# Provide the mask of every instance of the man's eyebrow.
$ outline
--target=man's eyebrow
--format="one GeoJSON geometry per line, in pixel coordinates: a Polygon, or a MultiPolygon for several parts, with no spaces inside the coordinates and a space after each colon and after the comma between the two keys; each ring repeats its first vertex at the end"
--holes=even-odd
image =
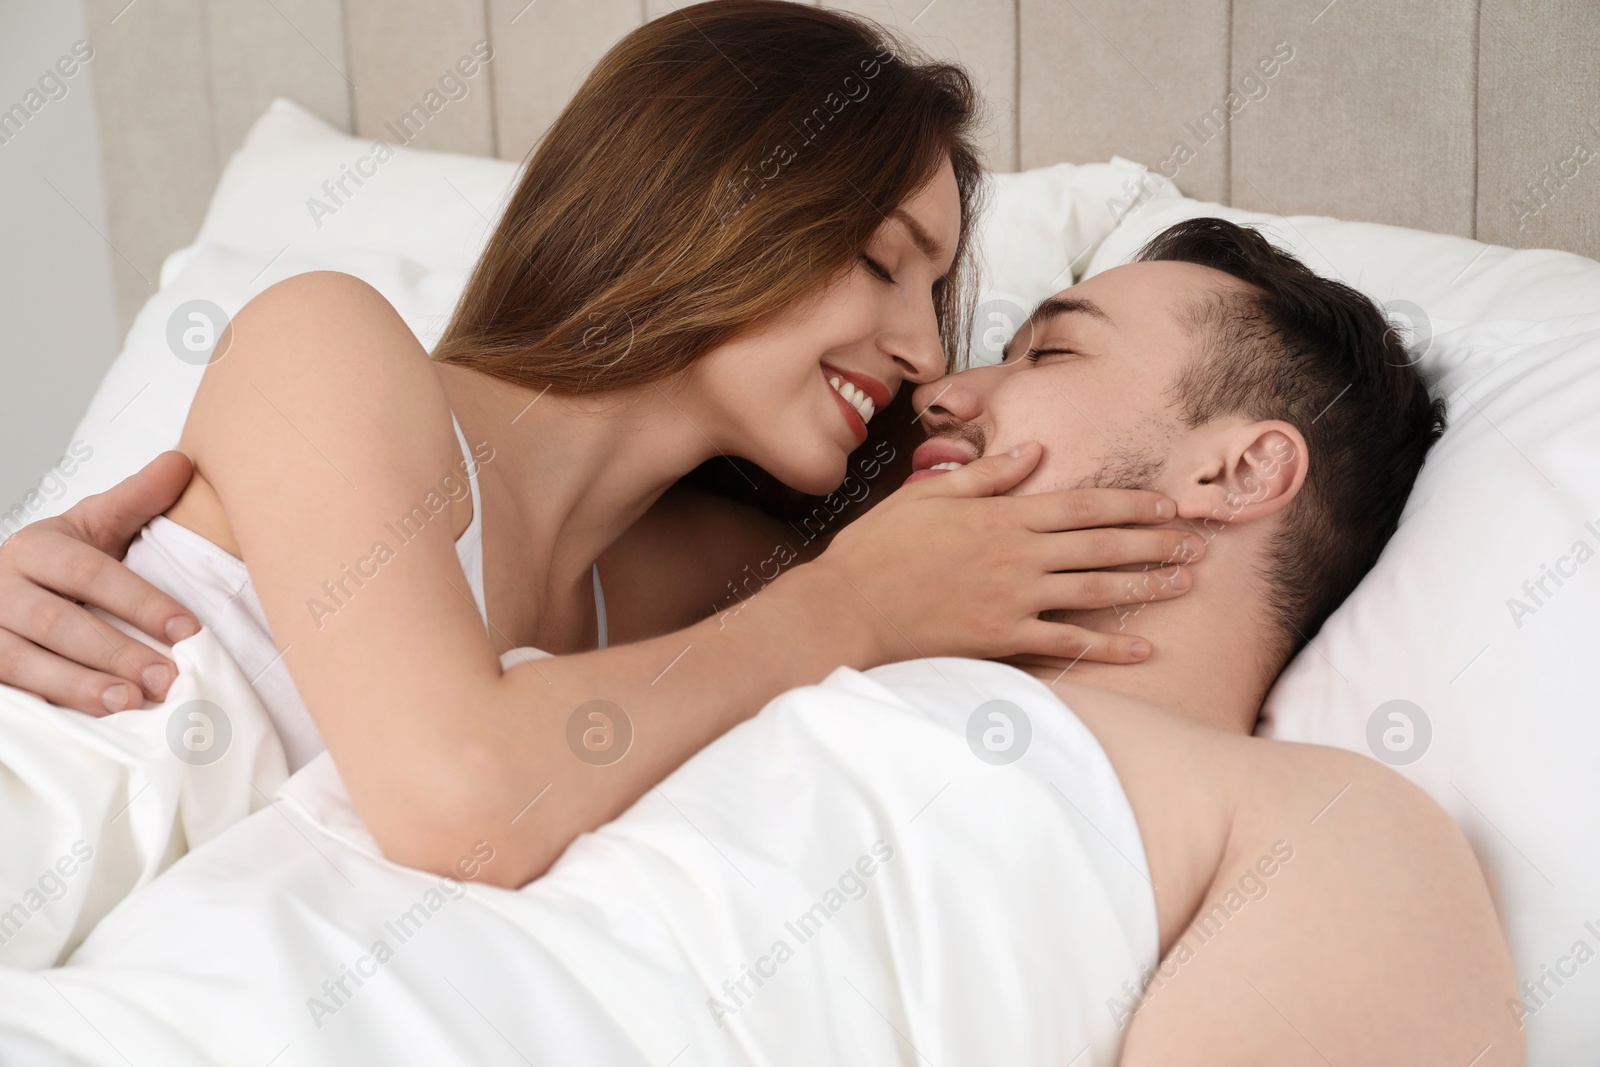
{"type": "Polygon", "coordinates": [[[1086,298],[1073,296],[1059,296],[1044,300],[1029,317],[1035,328],[1041,327],[1057,316],[1065,314],[1085,314],[1097,319],[1108,325],[1116,325],[1101,306],[1086,298]]]}
{"type": "Polygon", "coordinates": [[[1002,359],[1009,358],[1012,341],[1026,332],[1031,333],[1042,329],[1057,316],[1068,314],[1082,314],[1098,320],[1109,326],[1115,326],[1114,322],[1101,306],[1087,298],[1072,296],[1060,296],[1047,299],[1039,305],[1017,331],[1015,336],[1006,345],[1002,352],[1002,359]]]}
{"type": "Polygon", "coordinates": [[[922,254],[932,262],[936,263],[943,258],[944,252],[942,246],[921,224],[902,208],[898,208],[888,216],[906,227],[913,243],[922,254]]]}

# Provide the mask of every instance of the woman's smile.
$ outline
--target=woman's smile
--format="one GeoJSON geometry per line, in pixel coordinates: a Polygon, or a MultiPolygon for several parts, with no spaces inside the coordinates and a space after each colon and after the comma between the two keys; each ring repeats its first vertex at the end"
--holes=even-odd
{"type": "Polygon", "coordinates": [[[844,370],[825,363],[820,365],[823,376],[859,444],[867,439],[867,424],[879,408],[886,406],[892,398],[890,388],[866,374],[844,370]]]}

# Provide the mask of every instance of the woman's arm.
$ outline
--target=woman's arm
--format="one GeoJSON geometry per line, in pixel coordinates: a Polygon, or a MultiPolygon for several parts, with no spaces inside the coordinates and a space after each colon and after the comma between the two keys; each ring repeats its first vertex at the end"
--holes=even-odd
{"type": "MultiPolygon", "coordinates": [[[[168,509],[188,482],[192,468],[186,455],[169,451],[105,493],[84,500],[63,515],[29,524],[26,536],[9,539],[0,548],[0,683],[31,691],[46,700],[97,716],[137,705],[142,690],[150,700],[164,700],[173,664],[153,649],[80,609],[94,606],[167,644],[193,634],[200,625],[188,610],[120,562],[127,546],[145,524],[168,509]],[[169,675],[145,673],[164,666],[169,675]]],[[[787,524],[752,507],[682,483],[665,494],[599,561],[608,598],[611,644],[618,645],[683,629],[711,614],[737,611],[745,598],[766,584],[781,561],[787,566],[815,556],[832,536],[811,536],[816,527],[787,524]]],[[[1151,596],[1142,583],[1108,572],[1092,577],[1090,569],[1112,565],[1085,537],[1083,551],[1063,568],[1104,583],[1099,599],[1086,588],[1084,599],[1070,606],[1087,609],[1134,602],[1151,596]]],[[[1121,563],[1165,563],[1160,544],[1140,556],[1140,531],[1112,527],[1099,530],[1122,550],[1121,563]]],[[[1120,645],[1094,642],[1083,651],[1085,660],[1119,661],[1120,645]]],[[[1113,500],[1116,490],[1078,490],[1087,499],[1113,500]]],[[[1161,594],[1181,596],[1181,586],[1163,584],[1161,594]]],[[[878,483],[887,490],[894,473],[886,471],[878,483]]],[[[848,511],[842,511],[830,528],[842,528],[848,511]]]]}
{"type": "MultiPolygon", "coordinates": [[[[238,314],[228,357],[208,368],[185,431],[184,447],[219,496],[283,656],[368,827],[388,856],[417,867],[446,872],[481,839],[495,846],[494,882],[516,887],[541,874],[575,836],[615,816],[685,759],[784,689],[819,680],[841,664],[860,667],[915,655],[1061,652],[1084,639],[1081,630],[1036,619],[1038,611],[1069,601],[1058,533],[1060,494],[982,501],[1022,479],[1038,455],[992,457],[910,488],[843,533],[818,562],[781,576],[730,617],[712,618],[676,633],[608,650],[538,661],[504,672],[467,591],[447,524],[424,525],[332,618],[308,610],[310,599],[355,560],[372,557],[392,521],[417,507],[458,459],[442,385],[407,327],[374,290],[346,276],[303,275],[269,289],[238,314]],[[604,767],[581,758],[580,738],[596,708],[632,733],[625,755],[604,767]]],[[[1125,494],[1125,514],[1103,515],[1095,525],[1154,520],[1154,494],[1125,494]]]]}

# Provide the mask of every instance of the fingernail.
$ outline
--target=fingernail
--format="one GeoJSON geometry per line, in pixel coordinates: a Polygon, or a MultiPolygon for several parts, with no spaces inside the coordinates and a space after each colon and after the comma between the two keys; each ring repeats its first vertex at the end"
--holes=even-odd
{"type": "Polygon", "coordinates": [[[1141,659],[1147,657],[1151,651],[1151,647],[1146,641],[1134,641],[1130,646],[1130,651],[1133,656],[1141,659]]]}
{"type": "Polygon", "coordinates": [[[104,691],[102,697],[102,703],[107,712],[113,713],[122,711],[131,706],[134,697],[134,693],[131,686],[125,685],[113,685],[104,691]]]}
{"type": "Polygon", "coordinates": [[[174,643],[192,636],[198,632],[198,628],[194,620],[187,616],[179,616],[173,618],[166,624],[165,631],[169,643],[174,643]]]}
{"type": "Polygon", "coordinates": [[[173,677],[172,669],[163,664],[154,664],[147,667],[140,673],[146,691],[153,696],[164,694],[173,677]]]}
{"type": "Polygon", "coordinates": [[[1183,547],[1184,557],[1189,560],[1197,559],[1200,555],[1203,549],[1203,544],[1198,538],[1186,537],[1183,542],[1183,547]]]}
{"type": "Polygon", "coordinates": [[[1014,447],[1007,454],[1012,457],[1018,458],[1031,449],[1036,442],[1030,441],[1014,447]]]}
{"type": "Polygon", "coordinates": [[[1176,513],[1176,505],[1172,500],[1164,499],[1157,502],[1155,510],[1158,518],[1167,519],[1175,517],[1176,513]]]}

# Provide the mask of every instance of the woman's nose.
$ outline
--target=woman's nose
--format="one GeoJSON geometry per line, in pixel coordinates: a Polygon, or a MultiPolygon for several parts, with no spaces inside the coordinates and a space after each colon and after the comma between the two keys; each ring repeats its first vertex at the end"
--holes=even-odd
{"type": "Polygon", "coordinates": [[[918,386],[911,396],[916,417],[926,423],[947,421],[953,419],[965,422],[976,418],[981,412],[981,399],[977,390],[973,389],[970,376],[976,372],[971,370],[942,376],[918,386]]]}
{"type": "Polygon", "coordinates": [[[892,330],[882,336],[881,343],[899,368],[904,379],[913,383],[930,383],[946,375],[948,367],[937,318],[931,302],[924,302],[921,307],[905,309],[903,320],[892,330]]]}

